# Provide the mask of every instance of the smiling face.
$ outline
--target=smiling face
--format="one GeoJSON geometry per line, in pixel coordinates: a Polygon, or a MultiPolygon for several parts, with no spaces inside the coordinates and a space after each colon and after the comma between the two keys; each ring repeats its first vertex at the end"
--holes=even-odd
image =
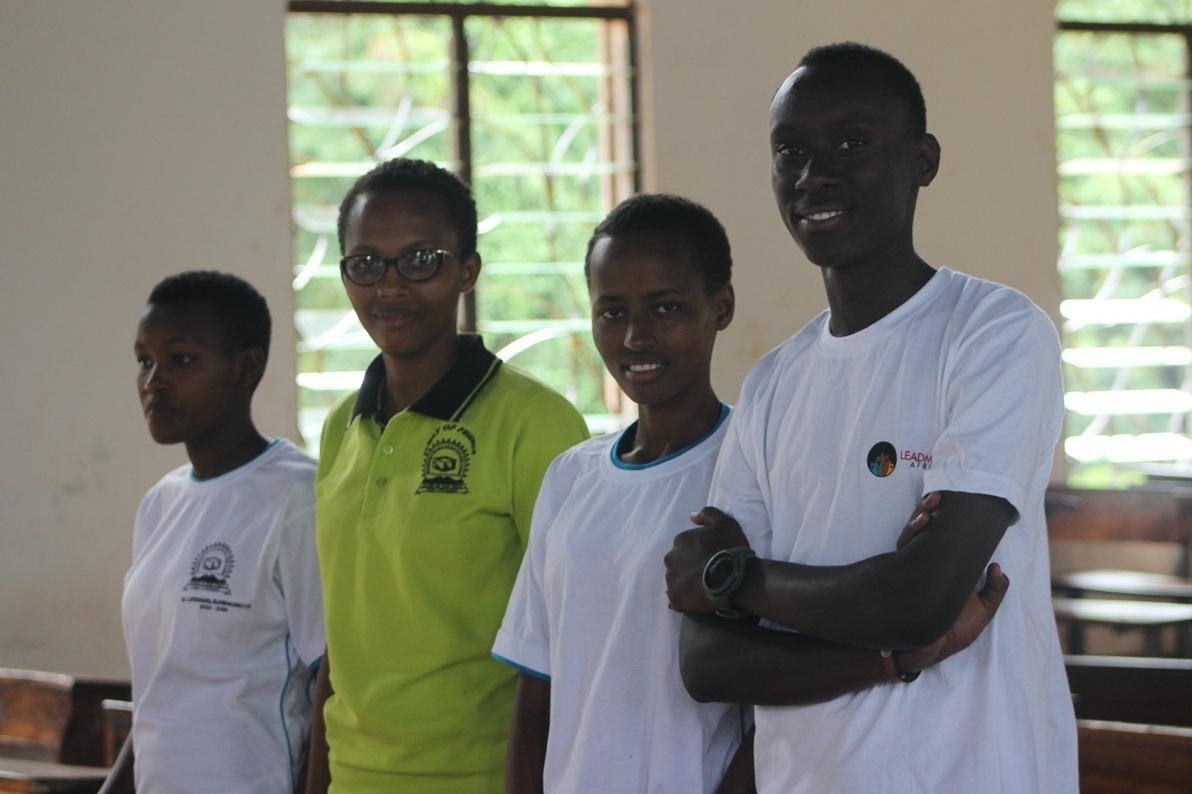
{"type": "Polygon", "coordinates": [[[727,284],[709,294],[703,275],[695,268],[689,243],[677,232],[642,231],[597,239],[590,254],[588,283],[592,310],[592,328],[595,344],[607,368],[630,399],[642,406],[659,407],[698,400],[712,394],[709,370],[715,335],[729,325],[733,312],[733,291],[727,284]]]}
{"type": "Polygon", "coordinates": [[[912,133],[906,101],[875,67],[844,68],[830,65],[802,66],[790,75],[774,97],[770,112],[771,182],[780,213],[794,240],[813,263],[821,267],[851,267],[861,264],[879,265],[885,260],[901,261],[913,255],[913,218],[918,189],[931,183],[939,166],[939,148],[933,136],[912,133]]]}
{"type": "Polygon", "coordinates": [[[252,388],[259,373],[254,367],[264,363],[258,351],[228,352],[219,331],[208,310],[200,304],[174,305],[151,304],[138,325],[134,348],[137,365],[137,384],[138,394],[151,437],[160,444],[203,442],[248,417],[252,388]]]}
{"type": "MultiPolygon", "coordinates": [[[[459,297],[474,286],[480,267],[480,258],[475,254],[461,258],[454,254],[446,257],[435,276],[425,281],[411,282],[399,275],[394,267],[388,267],[382,280],[374,285],[362,286],[343,278],[344,287],[363,327],[385,355],[397,359],[418,360],[428,356],[449,355],[456,338],[459,297]]],[[[436,249],[458,252],[458,236],[446,216],[441,199],[433,192],[412,189],[360,194],[346,217],[344,237],[344,255],[370,254],[391,258],[419,250],[436,249]]]]}

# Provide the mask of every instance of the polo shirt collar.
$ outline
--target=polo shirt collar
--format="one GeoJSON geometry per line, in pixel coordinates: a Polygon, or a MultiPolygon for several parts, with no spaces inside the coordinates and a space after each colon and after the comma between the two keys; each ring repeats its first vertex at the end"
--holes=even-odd
{"type": "MultiPolygon", "coordinates": [[[[452,366],[429,391],[411,406],[409,410],[444,421],[457,421],[475,397],[498,370],[502,361],[484,347],[482,338],[475,334],[459,334],[457,358],[452,366]]],[[[380,403],[386,378],[383,356],[379,354],[370,364],[365,372],[352,413],[353,419],[362,415],[377,417],[380,412],[380,403]]]]}

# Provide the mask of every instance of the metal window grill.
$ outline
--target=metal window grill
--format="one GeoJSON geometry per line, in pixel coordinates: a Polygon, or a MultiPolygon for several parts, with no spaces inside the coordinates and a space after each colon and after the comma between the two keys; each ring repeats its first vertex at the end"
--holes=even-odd
{"type": "MultiPolygon", "coordinates": [[[[1066,452],[1071,462],[1069,478],[1080,484],[1101,485],[1120,476],[1120,471],[1192,467],[1192,441],[1189,436],[1192,401],[1192,273],[1190,247],[1192,153],[1189,57],[1192,52],[1192,27],[1185,25],[1071,21],[1071,15],[1089,12],[1088,3],[1059,3],[1061,20],[1055,41],[1055,103],[1059,185],[1061,306],[1067,418],[1066,452]]],[[[1104,14],[1110,6],[1129,5],[1134,12],[1151,3],[1111,4],[1097,6],[1104,14]]]]}

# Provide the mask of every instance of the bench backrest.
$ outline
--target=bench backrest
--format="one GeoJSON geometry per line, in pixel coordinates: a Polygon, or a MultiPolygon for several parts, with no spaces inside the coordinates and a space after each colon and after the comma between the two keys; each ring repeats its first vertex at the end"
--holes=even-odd
{"type": "Polygon", "coordinates": [[[1080,720],[1078,727],[1080,789],[1083,794],[1119,794],[1124,791],[1133,794],[1186,794],[1192,781],[1192,729],[1174,727],[1080,720]]]}
{"type": "Polygon", "coordinates": [[[1064,658],[1077,717],[1083,719],[1179,726],[1192,728],[1192,659],[1069,655],[1064,658]]]}
{"type": "Polygon", "coordinates": [[[1053,539],[1092,541],[1145,541],[1177,544],[1180,548],[1180,556],[1175,573],[1187,578],[1192,550],[1192,488],[1139,488],[1123,490],[1078,489],[1051,485],[1047,491],[1047,521],[1049,537],[1053,539]]]}
{"type": "Polygon", "coordinates": [[[0,753],[11,756],[36,760],[58,761],[71,713],[73,680],[70,676],[32,671],[0,668],[0,753]]]}

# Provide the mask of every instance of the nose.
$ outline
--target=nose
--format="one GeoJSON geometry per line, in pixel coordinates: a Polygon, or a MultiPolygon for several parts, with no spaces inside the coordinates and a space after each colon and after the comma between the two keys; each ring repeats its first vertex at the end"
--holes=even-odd
{"type": "Polygon", "coordinates": [[[799,173],[795,185],[796,189],[810,193],[814,193],[828,186],[835,184],[836,178],[825,156],[817,155],[807,159],[799,173]]]}
{"type": "Polygon", "coordinates": [[[646,350],[653,346],[654,342],[653,324],[647,317],[631,317],[626,328],[625,343],[626,348],[636,352],[646,350]]]}
{"type": "Polygon", "coordinates": [[[397,271],[396,261],[392,260],[388,260],[385,264],[385,270],[381,280],[377,282],[375,286],[378,292],[382,294],[396,294],[402,291],[408,283],[397,271]]]}
{"type": "Polygon", "coordinates": [[[152,393],[159,392],[165,389],[167,385],[164,373],[158,364],[154,364],[141,372],[140,381],[141,390],[147,393],[152,393]]]}

